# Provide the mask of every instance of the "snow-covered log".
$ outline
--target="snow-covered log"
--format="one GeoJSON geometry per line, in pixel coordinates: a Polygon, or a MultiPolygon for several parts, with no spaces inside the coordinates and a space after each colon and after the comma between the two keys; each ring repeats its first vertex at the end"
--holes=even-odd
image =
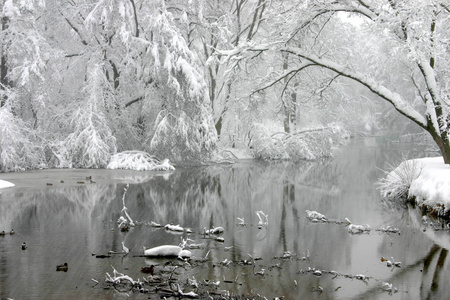
{"type": "Polygon", "coordinates": [[[183,250],[181,247],[173,245],[161,245],[163,246],[159,246],[144,250],[144,255],[148,257],[180,257],[184,258],[193,256],[192,255],[192,253],[188,250],[183,250]]]}
{"type": "Polygon", "coordinates": [[[184,228],[179,225],[174,225],[168,224],[164,226],[166,230],[178,232],[183,232],[184,230],[184,228]]]}

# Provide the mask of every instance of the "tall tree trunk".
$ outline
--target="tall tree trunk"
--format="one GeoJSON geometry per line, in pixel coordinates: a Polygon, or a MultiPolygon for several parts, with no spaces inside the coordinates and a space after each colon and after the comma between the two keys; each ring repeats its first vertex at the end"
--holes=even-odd
{"type": "MultiPolygon", "coordinates": [[[[282,98],[282,104],[284,112],[284,131],[287,133],[291,133],[294,128],[295,130],[296,124],[296,119],[297,95],[295,91],[286,91],[284,96],[282,98]]],[[[283,70],[286,71],[289,65],[288,56],[287,54],[283,54],[283,70]]],[[[289,82],[289,80],[286,76],[285,81],[285,90],[289,82]]],[[[298,85],[299,84],[294,84],[294,90],[298,85]]]]}
{"type": "Polygon", "coordinates": [[[443,157],[445,165],[446,164],[450,164],[450,141],[447,139],[442,138],[436,131],[432,130],[427,130],[431,135],[433,139],[438,146],[443,157]]]}
{"type": "MultiPolygon", "coordinates": [[[[9,82],[7,77],[8,73],[7,61],[6,56],[6,45],[3,44],[1,49],[0,70],[0,81],[1,87],[0,85],[1,90],[5,90],[9,85],[9,82]]],[[[9,19],[9,18],[5,16],[2,19],[1,24],[1,28],[3,33],[8,27],[9,19]]],[[[0,107],[4,106],[7,100],[6,95],[3,95],[0,99],[0,107]]]]}

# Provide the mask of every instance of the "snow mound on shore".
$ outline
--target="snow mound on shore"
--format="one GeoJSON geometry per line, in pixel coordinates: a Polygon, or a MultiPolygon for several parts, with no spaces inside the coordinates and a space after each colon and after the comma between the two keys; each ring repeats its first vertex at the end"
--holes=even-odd
{"type": "Polygon", "coordinates": [[[414,180],[413,180],[409,189],[409,197],[415,197],[419,204],[423,203],[426,205],[433,205],[440,204],[445,206],[447,211],[450,207],[450,166],[445,164],[442,157],[433,157],[429,158],[416,159],[424,166],[419,176],[414,180]]]}
{"type": "Polygon", "coordinates": [[[127,169],[141,171],[153,171],[160,170],[162,171],[175,170],[174,166],[170,162],[167,158],[162,161],[160,161],[155,157],[148,153],[141,151],[125,151],[116,154],[112,156],[108,165],[107,164],[107,169],[127,169]]]}
{"type": "Polygon", "coordinates": [[[12,183],[7,181],[1,180],[0,181],[0,189],[5,188],[12,187],[16,185],[12,183]]]}

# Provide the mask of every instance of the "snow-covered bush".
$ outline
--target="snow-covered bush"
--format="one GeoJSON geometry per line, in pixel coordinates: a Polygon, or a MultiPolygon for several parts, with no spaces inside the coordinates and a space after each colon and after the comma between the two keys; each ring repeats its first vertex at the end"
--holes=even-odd
{"type": "Polygon", "coordinates": [[[34,168],[41,165],[44,161],[42,148],[38,139],[35,138],[35,132],[28,125],[18,118],[16,118],[6,105],[0,108],[0,172],[16,171],[34,168]]]}
{"type": "MultiPolygon", "coordinates": [[[[315,153],[315,150],[310,143],[315,141],[298,136],[289,136],[284,143],[284,147],[287,154],[289,158],[295,161],[302,160],[316,160],[321,153],[315,153]]],[[[329,146],[326,147],[319,152],[324,152],[324,150],[330,150],[329,146]]],[[[325,155],[328,156],[330,155],[325,155]]]]}
{"type": "Polygon", "coordinates": [[[254,128],[253,135],[253,139],[251,145],[257,158],[266,159],[289,159],[294,161],[303,160],[315,160],[321,157],[326,157],[331,156],[332,146],[336,144],[340,144],[350,136],[343,128],[335,124],[329,126],[298,131],[291,134],[283,132],[279,132],[270,134],[268,129],[261,125],[254,128]]]}
{"type": "Polygon", "coordinates": [[[283,140],[277,135],[271,135],[267,129],[261,124],[256,124],[253,130],[252,134],[252,138],[250,146],[253,149],[255,158],[268,159],[288,159],[288,156],[283,146],[283,140]]]}
{"type": "Polygon", "coordinates": [[[423,167],[418,161],[413,159],[414,160],[405,160],[397,167],[390,172],[385,171],[387,177],[379,179],[378,183],[381,194],[385,199],[394,200],[402,198],[407,198],[408,196],[409,189],[413,181],[418,178],[422,171],[423,167]]]}
{"type": "Polygon", "coordinates": [[[146,152],[140,151],[125,151],[116,154],[112,156],[110,161],[108,165],[107,164],[107,169],[128,169],[142,171],[146,171],[161,170],[166,171],[175,169],[168,159],[160,161],[155,157],[146,152]]]}

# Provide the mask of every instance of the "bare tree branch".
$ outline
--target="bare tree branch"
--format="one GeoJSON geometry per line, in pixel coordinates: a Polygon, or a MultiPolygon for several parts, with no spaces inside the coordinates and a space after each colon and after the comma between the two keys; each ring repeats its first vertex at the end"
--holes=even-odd
{"type": "Polygon", "coordinates": [[[254,95],[256,93],[260,92],[269,88],[273,86],[284,79],[290,76],[289,80],[291,80],[293,76],[297,73],[303,70],[308,67],[316,65],[314,64],[316,63],[309,62],[305,62],[295,68],[286,72],[274,80],[273,80],[268,84],[258,89],[251,92],[250,96],[254,95]]]}

